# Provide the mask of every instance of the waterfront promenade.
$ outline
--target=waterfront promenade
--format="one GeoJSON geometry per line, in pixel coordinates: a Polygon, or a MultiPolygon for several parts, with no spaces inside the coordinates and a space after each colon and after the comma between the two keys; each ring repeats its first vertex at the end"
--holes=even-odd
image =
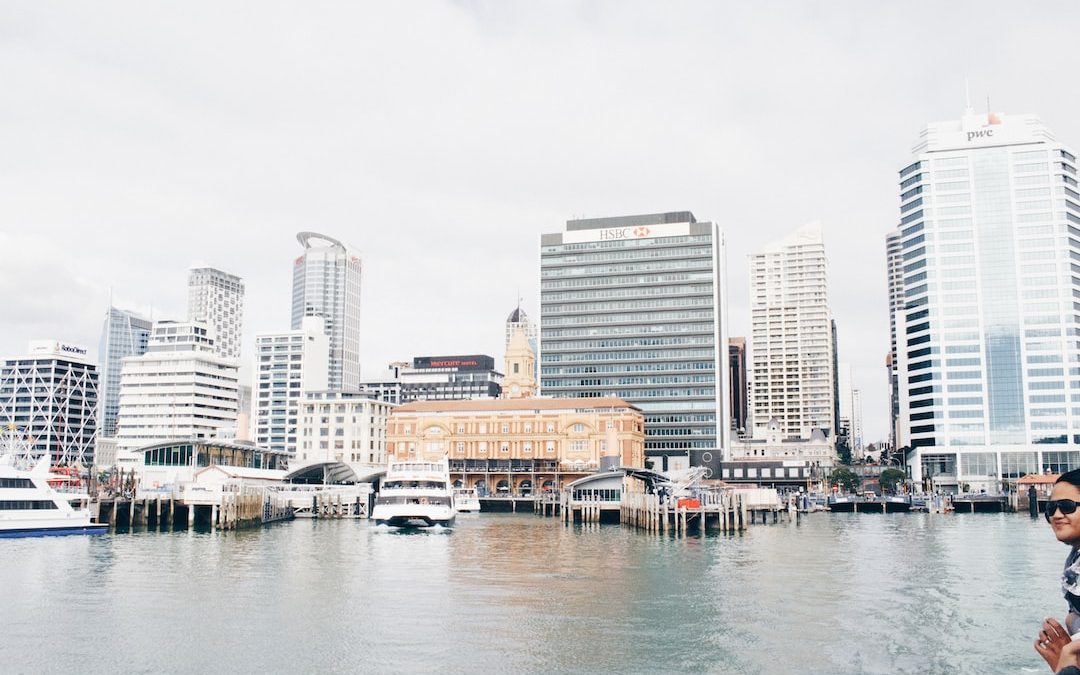
{"type": "Polygon", "coordinates": [[[1065,552],[1043,523],[1019,514],[808,514],[796,522],[752,528],[735,535],[648,536],[619,525],[565,526],[559,519],[508,513],[460,517],[453,531],[408,533],[379,528],[361,520],[298,520],[245,531],[155,533],[13,540],[0,545],[0,568],[5,569],[5,640],[0,643],[4,672],[115,672],[566,673],[773,673],[796,669],[809,673],[1048,673],[1029,645],[1043,616],[1061,608],[1056,582],[1065,552]]]}

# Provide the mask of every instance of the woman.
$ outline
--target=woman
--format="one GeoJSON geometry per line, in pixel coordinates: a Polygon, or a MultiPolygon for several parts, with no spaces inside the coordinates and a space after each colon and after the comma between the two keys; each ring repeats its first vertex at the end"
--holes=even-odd
{"type": "Polygon", "coordinates": [[[1071,547],[1065,563],[1062,578],[1062,589],[1067,605],[1067,614],[1064,627],[1051,617],[1045,620],[1034,646],[1036,650],[1047,662],[1051,669],[1057,671],[1062,665],[1063,648],[1071,642],[1071,635],[1080,631],[1080,508],[1080,468],[1063,474],[1055,483],[1050,500],[1046,503],[1044,514],[1057,539],[1071,547]]]}

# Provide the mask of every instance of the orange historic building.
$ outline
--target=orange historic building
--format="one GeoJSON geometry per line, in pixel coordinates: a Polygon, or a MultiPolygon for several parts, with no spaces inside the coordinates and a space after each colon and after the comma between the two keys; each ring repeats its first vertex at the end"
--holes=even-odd
{"type": "Polygon", "coordinates": [[[607,457],[613,465],[644,467],[644,419],[640,409],[617,397],[600,398],[552,398],[480,399],[457,401],[418,401],[394,407],[388,421],[387,453],[398,458],[437,459],[447,454],[450,461],[451,477],[456,485],[476,488],[482,496],[527,497],[543,490],[557,490],[574,480],[600,470],[602,457],[607,457]]]}

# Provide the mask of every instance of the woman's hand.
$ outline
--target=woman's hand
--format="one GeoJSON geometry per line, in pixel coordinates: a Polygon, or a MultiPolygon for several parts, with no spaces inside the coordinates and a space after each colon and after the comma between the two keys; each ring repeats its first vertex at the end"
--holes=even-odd
{"type": "Polygon", "coordinates": [[[1073,644],[1070,634],[1059,622],[1052,618],[1047,618],[1043,623],[1038,637],[1034,644],[1035,650],[1040,654],[1055,673],[1062,668],[1069,665],[1077,665],[1077,649],[1080,649],[1080,642],[1073,644]],[[1072,648],[1066,650],[1067,645],[1072,648]]]}

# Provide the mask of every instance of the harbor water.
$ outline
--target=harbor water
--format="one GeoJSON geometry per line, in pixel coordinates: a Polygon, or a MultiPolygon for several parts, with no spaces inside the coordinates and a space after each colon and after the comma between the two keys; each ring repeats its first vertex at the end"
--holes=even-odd
{"type": "Polygon", "coordinates": [[[1045,522],[1016,514],[814,514],[792,523],[753,527],[743,534],[676,537],[646,534],[616,525],[566,526],[560,520],[521,514],[462,516],[453,530],[406,532],[377,527],[367,521],[294,521],[242,532],[140,533],[0,540],[0,671],[7,673],[255,673],[608,673],[1049,673],[1030,645],[1044,616],[1064,614],[1058,584],[1066,547],[1055,541],[1045,522]]]}

